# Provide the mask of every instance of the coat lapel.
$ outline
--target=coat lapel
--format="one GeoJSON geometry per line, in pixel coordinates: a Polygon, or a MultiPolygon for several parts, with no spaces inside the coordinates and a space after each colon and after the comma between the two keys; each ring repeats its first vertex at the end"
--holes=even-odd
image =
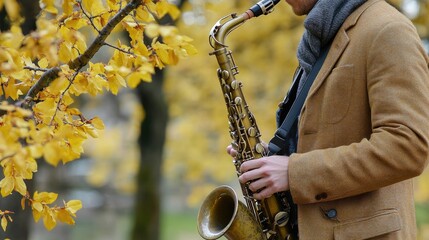
{"type": "Polygon", "coordinates": [[[309,91],[307,99],[302,110],[304,110],[308,99],[310,98],[319,90],[323,83],[327,78],[346,48],[350,40],[347,31],[355,25],[361,15],[368,7],[377,2],[382,0],[369,0],[360,7],[347,18],[343,25],[339,30],[336,36],[333,41],[330,49],[326,59],[314,82],[309,91]]]}

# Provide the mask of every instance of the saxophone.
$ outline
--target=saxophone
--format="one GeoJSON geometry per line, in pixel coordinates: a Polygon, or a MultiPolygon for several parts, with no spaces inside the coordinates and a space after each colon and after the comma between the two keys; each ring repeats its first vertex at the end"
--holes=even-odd
{"type": "MultiPolygon", "coordinates": [[[[238,200],[236,192],[230,186],[221,186],[215,189],[206,197],[201,206],[198,215],[198,232],[205,239],[217,239],[223,236],[231,240],[289,240],[298,239],[296,220],[296,211],[290,197],[287,192],[281,192],[263,200],[257,200],[252,197],[252,193],[247,184],[240,184],[246,205],[238,200]]],[[[247,106],[242,90],[242,83],[234,78],[239,72],[230,51],[224,43],[226,36],[249,19],[264,14],[272,13],[274,5],[281,0],[262,0],[241,15],[233,14],[221,18],[213,27],[209,36],[209,42],[214,50],[210,55],[215,55],[220,68],[216,71],[225,100],[228,114],[229,130],[232,140],[232,146],[239,152],[233,162],[238,175],[241,164],[246,161],[260,158],[267,155],[266,150],[260,139],[260,133],[254,117],[247,106]]]]}

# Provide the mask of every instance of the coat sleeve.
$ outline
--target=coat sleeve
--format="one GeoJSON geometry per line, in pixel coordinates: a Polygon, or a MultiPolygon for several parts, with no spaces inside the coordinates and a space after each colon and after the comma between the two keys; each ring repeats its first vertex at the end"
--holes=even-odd
{"type": "MultiPolygon", "coordinates": [[[[329,201],[353,196],[378,189],[420,175],[427,165],[429,152],[429,80],[428,57],[412,24],[404,21],[395,21],[387,24],[376,34],[367,51],[366,70],[368,100],[371,117],[371,133],[369,138],[365,138],[358,142],[347,145],[324,149],[320,149],[291,155],[289,165],[289,175],[290,189],[295,203],[302,204],[329,201]]],[[[360,126],[357,123],[349,129],[360,126]]]]}

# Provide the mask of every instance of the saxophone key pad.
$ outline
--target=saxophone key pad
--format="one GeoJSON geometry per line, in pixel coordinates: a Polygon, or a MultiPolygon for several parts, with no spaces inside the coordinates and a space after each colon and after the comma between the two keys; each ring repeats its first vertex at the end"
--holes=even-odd
{"type": "Polygon", "coordinates": [[[230,75],[230,74],[227,70],[223,70],[221,74],[222,74],[222,79],[226,80],[229,79],[230,75]]]}
{"type": "Polygon", "coordinates": [[[255,150],[256,152],[260,154],[262,154],[266,151],[265,150],[264,146],[260,143],[258,143],[257,145],[256,143],[255,150]]]}
{"type": "Polygon", "coordinates": [[[235,89],[239,88],[240,84],[239,83],[237,80],[233,80],[235,81],[232,81],[231,86],[232,89],[237,90],[235,89]]]}
{"type": "Polygon", "coordinates": [[[235,104],[240,105],[242,104],[242,100],[241,97],[236,97],[235,100],[235,104]]]}
{"type": "Polygon", "coordinates": [[[248,131],[248,135],[251,137],[255,137],[257,134],[257,132],[255,128],[254,127],[250,127],[247,131],[248,131]]]}

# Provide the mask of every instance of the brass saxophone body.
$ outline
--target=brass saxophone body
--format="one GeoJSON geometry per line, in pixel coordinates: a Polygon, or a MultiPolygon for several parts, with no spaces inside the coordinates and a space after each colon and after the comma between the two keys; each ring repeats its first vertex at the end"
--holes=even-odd
{"type": "MultiPolygon", "coordinates": [[[[205,239],[217,239],[223,236],[233,240],[289,240],[298,239],[290,223],[290,214],[292,205],[284,192],[277,193],[270,197],[261,201],[253,198],[253,194],[247,184],[240,184],[246,205],[238,201],[237,195],[230,186],[221,186],[212,191],[203,202],[198,215],[198,232],[205,239]]],[[[221,19],[214,25],[210,33],[209,41],[214,51],[209,54],[215,56],[219,65],[217,72],[227,109],[229,124],[229,130],[232,140],[232,144],[238,153],[234,161],[235,166],[238,176],[241,164],[246,161],[260,158],[266,155],[266,150],[260,139],[261,135],[253,115],[249,109],[242,91],[242,83],[237,80],[235,76],[239,73],[231,52],[225,44],[225,39],[228,34],[237,28],[250,18],[269,13],[280,0],[262,0],[241,15],[232,14],[221,19]]]]}

